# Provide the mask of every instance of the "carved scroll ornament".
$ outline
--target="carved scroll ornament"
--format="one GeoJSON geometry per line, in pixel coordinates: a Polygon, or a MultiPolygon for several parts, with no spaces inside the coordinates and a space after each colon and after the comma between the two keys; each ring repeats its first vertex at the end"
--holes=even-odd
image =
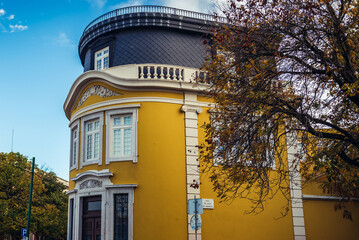
{"type": "Polygon", "coordinates": [[[95,180],[93,179],[89,179],[91,180],[87,180],[80,184],[80,189],[90,188],[101,187],[102,187],[102,181],[95,180]]]}
{"type": "Polygon", "coordinates": [[[104,98],[121,95],[123,94],[117,93],[103,86],[99,85],[95,85],[93,86],[92,86],[85,91],[77,105],[76,108],[80,107],[90,96],[96,95],[101,97],[104,98]]]}

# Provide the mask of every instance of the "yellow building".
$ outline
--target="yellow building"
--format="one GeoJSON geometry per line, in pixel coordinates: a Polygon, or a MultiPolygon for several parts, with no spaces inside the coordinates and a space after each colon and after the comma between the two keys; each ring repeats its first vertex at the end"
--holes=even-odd
{"type": "MultiPolygon", "coordinates": [[[[204,142],[204,133],[200,126],[209,119],[210,101],[200,94],[204,87],[192,83],[193,78],[201,74],[199,70],[207,54],[203,41],[214,25],[214,16],[166,7],[140,6],[118,9],[97,18],[85,29],[79,44],[79,53],[85,71],[74,82],[65,101],[64,108],[71,132],[68,240],[116,239],[121,240],[180,240],[196,238],[190,223],[192,215],[188,214],[188,200],[196,197],[204,200],[201,228],[197,232],[197,239],[211,240],[257,239],[355,239],[359,234],[354,222],[345,222],[338,213],[333,211],[331,202],[325,201],[310,189],[302,191],[300,179],[292,179],[291,204],[290,213],[285,217],[275,220],[287,200],[278,197],[266,203],[265,211],[258,215],[247,215],[243,212],[248,209],[249,203],[244,200],[238,200],[229,205],[220,203],[212,189],[212,184],[206,175],[200,176],[197,145],[204,142]]],[[[288,149],[288,162],[297,149],[288,149]]]]}

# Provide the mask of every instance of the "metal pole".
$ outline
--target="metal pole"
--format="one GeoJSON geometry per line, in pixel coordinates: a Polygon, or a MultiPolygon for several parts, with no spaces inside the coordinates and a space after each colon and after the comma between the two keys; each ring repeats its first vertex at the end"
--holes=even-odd
{"type": "Polygon", "coordinates": [[[195,202],[194,200],[195,203],[195,240],[197,240],[197,200],[195,195],[194,198],[195,202]]]}
{"type": "Polygon", "coordinates": [[[26,239],[28,240],[29,239],[30,225],[31,210],[32,200],[33,183],[34,172],[35,162],[35,157],[32,158],[32,163],[31,180],[30,185],[29,200],[28,213],[27,220],[27,224],[26,239]]]}

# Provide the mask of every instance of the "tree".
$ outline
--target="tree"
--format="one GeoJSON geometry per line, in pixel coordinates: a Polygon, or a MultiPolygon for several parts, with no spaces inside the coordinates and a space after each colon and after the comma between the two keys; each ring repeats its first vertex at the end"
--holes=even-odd
{"type": "MultiPolygon", "coordinates": [[[[10,237],[13,239],[20,239],[21,228],[26,227],[30,182],[31,162],[28,162],[27,158],[18,153],[0,153],[0,239],[6,239],[10,237]]],[[[64,192],[66,187],[62,184],[58,182],[55,174],[51,172],[46,172],[36,167],[35,169],[33,195],[33,200],[30,231],[40,239],[66,239],[67,205],[67,198],[64,192]]]]}
{"type": "Polygon", "coordinates": [[[212,55],[203,68],[207,73],[206,78],[197,80],[208,85],[207,94],[214,99],[216,106],[212,111],[211,122],[204,126],[207,133],[206,144],[201,146],[201,157],[205,162],[218,196],[225,200],[237,197],[250,199],[253,204],[252,212],[263,211],[263,202],[279,193],[287,198],[289,191],[288,177],[290,173],[285,156],[287,146],[299,142],[302,146],[303,154],[298,154],[296,163],[301,162],[302,176],[308,182],[324,174],[322,187],[325,192],[351,198],[359,196],[359,65],[359,0],[229,0],[227,7],[222,9],[227,23],[215,28],[209,44],[212,55]],[[219,163],[219,167],[211,168],[213,158],[219,163]],[[295,141],[289,141],[288,135],[295,136],[295,141]]]}

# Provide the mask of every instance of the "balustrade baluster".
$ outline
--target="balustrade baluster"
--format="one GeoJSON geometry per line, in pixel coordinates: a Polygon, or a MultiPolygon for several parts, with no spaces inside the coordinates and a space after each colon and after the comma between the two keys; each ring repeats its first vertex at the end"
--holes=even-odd
{"type": "Polygon", "coordinates": [[[153,75],[155,79],[158,79],[158,73],[157,75],[158,66],[154,66],[154,74],[153,75]]]}
{"type": "Polygon", "coordinates": [[[147,78],[151,78],[151,66],[147,66],[147,78]]]}
{"type": "Polygon", "coordinates": [[[181,81],[182,81],[182,77],[183,79],[182,74],[182,69],[179,68],[178,70],[179,72],[178,80],[181,81]]]}
{"type": "Polygon", "coordinates": [[[173,80],[177,80],[176,70],[178,69],[174,68],[173,69],[173,80]]]}
{"type": "Polygon", "coordinates": [[[161,80],[164,79],[163,68],[163,66],[160,67],[161,70],[160,74],[160,78],[161,80]]]}
{"type": "Polygon", "coordinates": [[[140,74],[140,79],[144,79],[144,77],[143,66],[139,66],[140,72],[140,73],[139,76],[140,74]]]}

